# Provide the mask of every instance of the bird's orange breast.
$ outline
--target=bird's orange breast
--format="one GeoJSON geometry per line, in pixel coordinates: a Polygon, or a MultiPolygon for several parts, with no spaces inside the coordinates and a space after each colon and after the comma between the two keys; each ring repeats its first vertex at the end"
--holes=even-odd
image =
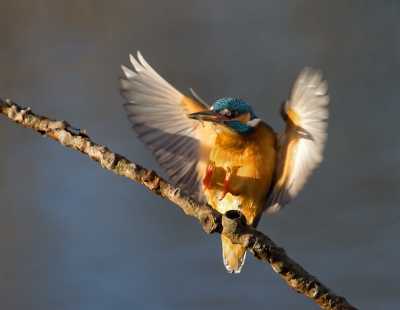
{"type": "Polygon", "coordinates": [[[210,187],[205,193],[209,204],[222,213],[232,209],[241,210],[246,217],[248,224],[256,224],[261,214],[263,203],[268,193],[275,170],[276,160],[276,134],[267,126],[261,122],[255,127],[255,132],[249,135],[242,135],[226,130],[219,131],[216,140],[215,145],[210,155],[210,160],[216,164],[210,182],[210,187]],[[237,193],[236,197],[229,192],[221,201],[220,198],[224,189],[224,179],[229,168],[233,172],[230,181],[230,187],[237,193]]]}

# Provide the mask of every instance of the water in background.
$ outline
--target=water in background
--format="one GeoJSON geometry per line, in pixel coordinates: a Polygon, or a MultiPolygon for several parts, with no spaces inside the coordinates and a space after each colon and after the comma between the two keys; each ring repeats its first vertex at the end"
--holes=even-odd
{"type": "MultiPolygon", "coordinates": [[[[294,79],[305,65],[321,69],[329,83],[330,107],[329,133],[324,160],[296,199],[277,215],[263,217],[258,228],[268,235],[294,259],[336,293],[345,296],[354,306],[364,309],[394,309],[400,307],[399,235],[400,231],[400,169],[400,92],[400,8],[397,2],[334,1],[267,1],[116,1],[17,1],[3,0],[0,4],[0,99],[9,98],[41,115],[66,120],[73,126],[86,130],[93,140],[149,168],[158,167],[151,155],[135,137],[122,106],[117,76],[122,75],[119,64],[129,65],[128,53],[140,50],[146,59],[167,81],[186,94],[191,86],[209,104],[222,97],[239,97],[250,103],[257,114],[279,132],[284,128],[277,109],[287,97],[294,79]]],[[[319,309],[315,303],[302,295],[294,293],[270,267],[248,255],[241,275],[228,275],[222,263],[219,235],[206,235],[196,219],[187,217],[178,207],[153,195],[140,185],[105,170],[87,157],[0,116],[0,309],[242,309],[247,306],[256,309],[319,309]]]]}

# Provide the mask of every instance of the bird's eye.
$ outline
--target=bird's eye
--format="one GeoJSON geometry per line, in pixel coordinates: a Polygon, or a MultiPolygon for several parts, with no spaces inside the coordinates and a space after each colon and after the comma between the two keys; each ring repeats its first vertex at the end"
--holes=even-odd
{"type": "Polygon", "coordinates": [[[236,118],[240,115],[240,112],[237,110],[230,111],[230,110],[226,108],[224,109],[220,111],[219,110],[219,114],[220,114],[226,117],[231,119],[236,118]]]}
{"type": "Polygon", "coordinates": [[[239,111],[235,110],[233,111],[231,111],[230,116],[231,118],[235,118],[239,116],[239,111]]]}

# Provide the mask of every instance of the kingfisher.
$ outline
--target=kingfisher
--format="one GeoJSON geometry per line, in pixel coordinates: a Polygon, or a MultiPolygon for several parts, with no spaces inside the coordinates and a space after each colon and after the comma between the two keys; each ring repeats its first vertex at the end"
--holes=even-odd
{"type": "MultiPolygon", "coordinates": [[[[256,116],[251,106],[241,99],[233,98],[223,98],[216,101],[211,107],[205,102],[191,89],[192,98],[185,96],[162,78],[144,59],[138,51],[138,61],[130,54],[130,58],[134,70],[121,66],[126,77],[119,78],[122,87],[121,95],[128,102],[123,105],[129,114],[128,119],[132,122],[139,139],[150,149],[158,162],[177,186],[199,201],[207,203],[223,214],[230,210],[240,210],[246,218],[247,224],[256,227],[263,212],[270,214],[275,213],[292,200],[302,188],[311,173],[321,161],[327,135],[328,103],[327,82],[322,80],[322,72],[311,68],[304,68],[295,81],[289,99],[281,103],[280,114],[286,125],[284,132],[277,133],[268,125],[256,116]]],[[[231,243],[229,239],[221,235],[222,243],[223,261],[228,273],[239,273],[244,263],[246,250],[243,246],[231,243]]]]}

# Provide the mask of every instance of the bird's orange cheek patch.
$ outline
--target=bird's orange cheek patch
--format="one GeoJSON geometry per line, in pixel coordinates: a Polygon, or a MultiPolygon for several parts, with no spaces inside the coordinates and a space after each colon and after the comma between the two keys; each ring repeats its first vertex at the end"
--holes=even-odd
{"type": "Polygon", "coordinates": [[[237,120],[243,123],[243,124],[247,124],[250,120],[250,113],[245,113],[247,114],[244,114],[240,116],[235,120],[237,120]]]}

